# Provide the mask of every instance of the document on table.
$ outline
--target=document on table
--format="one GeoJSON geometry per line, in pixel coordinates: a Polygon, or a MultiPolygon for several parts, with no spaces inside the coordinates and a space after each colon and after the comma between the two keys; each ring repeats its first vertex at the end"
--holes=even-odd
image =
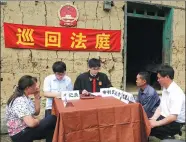
{"type": "Polygon", "coordinates": [[[90,91],[90,95],[97,96],[102,96],[102,93],[101,92],[97,92],[91,93],[90,91]]]}

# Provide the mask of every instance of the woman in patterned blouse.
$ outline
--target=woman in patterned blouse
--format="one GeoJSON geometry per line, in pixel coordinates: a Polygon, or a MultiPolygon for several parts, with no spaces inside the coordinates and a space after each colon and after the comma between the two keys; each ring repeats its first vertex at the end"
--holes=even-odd
{"type": "Polygon", "coordinates": [[[46,140],[46,142],[52,142],[52,139],[55,126],[56,122],[56,117],[52,115],[49,116],[41,120],[38,119],[34,116],[37,116],[40,112],[40,93],[39,88],[37,84],[37,79],[31,76],[27,75],[21,77],[18,83],[18,85],[15,91],[11,97],[9,99],[7,103],[6,111],[6,115],[8,130],[8,132],[13,142],[33,142],[33,140],[47,139],[46,140]],[[35,105],[29,97],[29,95],[34,95],[34,99],[35,105]]]}

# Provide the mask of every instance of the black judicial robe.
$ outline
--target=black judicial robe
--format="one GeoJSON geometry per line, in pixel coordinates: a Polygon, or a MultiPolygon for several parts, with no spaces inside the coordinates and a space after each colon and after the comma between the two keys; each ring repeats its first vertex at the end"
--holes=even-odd
{"type": "Polygon", "coordinates": [[[94,76],[90,75],[90,72],[86,72],[82,74],[81,74],[77,77],[75,82],[74,85],[74,90],[79,90],[81,94],[84,89],[88,91],[89,92],[100,92],[100,88],[107,88],[112,87],[110,80],[109,80],[107,75],[104,73],[98,72],[98,74],[97,75],[93,77],[94,76]]]}

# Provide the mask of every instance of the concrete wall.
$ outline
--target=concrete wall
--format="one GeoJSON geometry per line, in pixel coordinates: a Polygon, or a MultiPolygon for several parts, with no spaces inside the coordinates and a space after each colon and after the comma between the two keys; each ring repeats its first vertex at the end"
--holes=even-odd
{"type": "MultiPolygon", "coordinates": [[[[106,73],[109,77],[113,85],[118,88],[123,88],[122,84],[123,70],[124,69],[122,61],[123,61],[122,52],[118,53],[88,52],[80,52],[58,51],[31,50],[27,49],[10,49],[4,47],[3,22],[7,22],[21,24],[37,25],[50,26],[59,26],[59,20],[57,16],[57,12],[61,5],[65,4],[67,2],[55,1],[51,2],[47,1],[41,1],[37,2],[33,1],[8,1],[7,5],[1,6],[1,62],[1,77],[4,79],[1,83],[1,107],[4,110],[6,102],[10,95],[12,95],[13,87],[21,76],[26,74],[30,74],[38,77],[40,85],[42,90],[43,81],[46,76],[52,73],[51,67],[54,62],[58,60],[64,61],[67,65],[67,73],[71,78],[73,82],[78,75],[83,72],[87,70],[87,59],[94,57],[100,57],[102,61],[102,71],[106,73]]],[[[78,1],[71,4],[76,5],[78,9],[80,14],[77,26],[77,28],[86,28],[105,29],[122,30],[122,38],[123,38],[124,20],[124,13],[122,8],[125,3],[121,1],[114,2],[116,6],[112,7],[111,12],[103,12],[103,1],[88,1],[84,2],[82,1],[78,1]]],[[[172,65],[175,69],[176,72],[175,77],[176,82],[185,90],[185,45],[184,47],[185,39],[185,11],[180,9],[181,8],[185,9],[185,5],[184,2],[168,1],[170,2],[160,1],[156,1],[152,3],[155,3],[168,5],[175,6],[174,14],[173,33],[173,39],[172,46],[173,44],[172,61],[172,65]]],[[[4,112],[3,110],[1,116],[4,122],[4,112]]],[[[44,98],[41,106],[44,108],[44,98]]],[[[123,40],[122,41],[121,40],[122,46],[123,49],[123,40]]]]}

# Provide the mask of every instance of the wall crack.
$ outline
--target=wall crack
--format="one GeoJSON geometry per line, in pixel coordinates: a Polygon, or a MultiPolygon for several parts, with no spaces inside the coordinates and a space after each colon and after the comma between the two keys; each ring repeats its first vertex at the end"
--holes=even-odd
{"type": "Polygon", "coordinates": [[[110,11],[108,15],[109,17],[109,28],[111,31],[111,22],[110,11]]]}
{"type": "Polygon", "coordinates": [[[58,60],[58,51],[56,51],[56,57],[58,60]]]}
{"type": "Polygon", "coordinates": [[[97,1],[96,12],[96,21],[98,18],[98,11],[99,1],[97,1]]]}
{"type": "Polygon", "coordinates": [[[46,26],[48,22],[47,21],[47,8],[46,1],[44,1],[45,11],[45,15],[44,13],[45,19],[45,24],[46,26]]]}
{"type": "MultiPolygon", "coordinates": [[[[3,8],[3,14],[2,23],[4,23],[5,19],[5,14],[6,16],[5,11],[5,6],[3,6],[2,10],[3,8]]],[[[3,27],[3,24],[0,26],[3,27]]]]}
{"type": "Polygon", "coordinates": [[[86,11],[86,7],[85,9],[86,5],[86,1],[84,1],[84,5],[85,13],[85,20],[86,18],[85,23],[85,28],[86,28],[87,16],[86,11]]]}
{"type": "Polygon", "coordinates": [[[23,25],[24,21],[24,19],[23,21],[24,17],[24,13],[22,11],[21,4],[21,0],[19,3],[19,7],[20,11],[22,14],[21,21],[23,25]]]}
{"type": "Polygon", "coordinates": [[[117,7],[115,7],[117,13],[117,17],[120,25],[120,30],[122,30],[121,27],[121,22],[119,17],[119,13],[117,7]]]}

